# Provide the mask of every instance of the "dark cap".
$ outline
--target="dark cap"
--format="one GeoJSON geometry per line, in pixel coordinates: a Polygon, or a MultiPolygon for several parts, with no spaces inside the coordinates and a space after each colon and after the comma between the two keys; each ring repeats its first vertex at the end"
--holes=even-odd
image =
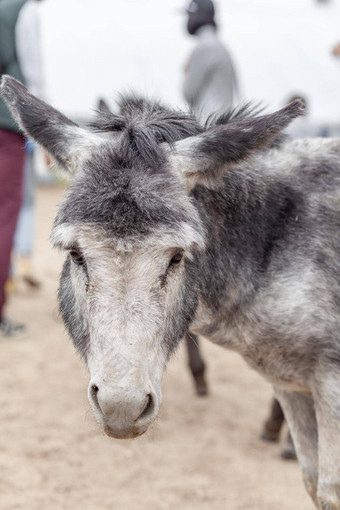
{"type": "Polygon", "coordinates": [[[214,5],[212,1],[210,0],[192,0],[189,5],[187,11],[188,14],[204,14],[209,15],[214,17],[215,13],[214,5]]]}
{"type": "Polygon", "coordinates": [[[214,3],[210,0],[192,0],[189,5],[187,9],[188,19],[188,23],[187,25],[188,31],[192,36],[196,33],[199,28],[206,25],[210,25],[216,27],[216,24],[214,19],[215,13],[214,3]]]}

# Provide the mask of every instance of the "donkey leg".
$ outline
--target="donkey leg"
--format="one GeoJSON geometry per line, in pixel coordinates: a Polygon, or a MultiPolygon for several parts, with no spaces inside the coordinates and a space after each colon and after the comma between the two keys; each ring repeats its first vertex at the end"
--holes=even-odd
{"type": "Polygon", "coordinates": [[[295,460],[297,459],[295,447],[291,435],[289,429],[284,443],[284,446],[280,454],[281,458],[282,458],[286,460],[295,460]]]}
{"type": "Polygon", "coordinates": [[[208,394],[208,390],[207,385],[205,378],[205,364],[202,358],[199,348],[199,341],[197,336],[187,332],[186,338],[186,342],[189,362],[189,366],[193,376],[195,385],[196,391],[199,396],[204,396],[208,394]]]}
{"type": "Polygon", "coordinates": [[[275,388],[275,393],[282,406],[294,443],[297,455],[303,474],[305,486],[309,494],[317,507],[318,508],[317,494],[318,474],[318,432],[314,404],[312,396],[306,393],[290,392],[283,390],[279,388],[275,388]]]}
{"type": "Polygon", "coordinates": [[[263,431],[261,435],[261,439],[268,441],[278,441],[281,428],[284,421],[284,414],[280,404],[276,398],[273,398],[272,402],[269,416],[264,425],[263,431]]]}
{"type": "Polygon", "coordinates": [[[318,426],[318,448],[319,466],[318,497],[320,509],[325,510],[340,510],[340,373],[338,367],[328,367],[322,373],[318,374],[318,380],[313,392],[318,426]]]}

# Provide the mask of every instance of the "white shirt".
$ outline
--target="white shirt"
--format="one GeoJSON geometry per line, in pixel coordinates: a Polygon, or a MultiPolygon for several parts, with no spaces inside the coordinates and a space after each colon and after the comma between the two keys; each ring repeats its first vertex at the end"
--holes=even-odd
{"type": "Polygon", "coordinates": [[[39,4],[36,0],[28,0],[23,6],[19,14],[15,28],[16,48],[19,64],[26,82],[28,89],[34,94],[41,98],[45,97],[44,88],[43,61],[41,48],[39,4]]]}

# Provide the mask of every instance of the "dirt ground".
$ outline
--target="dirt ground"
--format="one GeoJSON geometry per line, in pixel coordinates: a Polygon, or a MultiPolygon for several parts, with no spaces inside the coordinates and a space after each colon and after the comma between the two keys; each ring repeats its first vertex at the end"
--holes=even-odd
{"type": "Polygon", "coordinates": [[[98,430],[87,402],[88,377],[82,362],[78,359],[58,317],[56,299],[57,283],[62,261],[61,255],[51,250],[48,238],[54,214],[63,192],[58,189],[42,189],[38,191],[37,216],[38,221],[35,257],[36,270],[43,282],[43,288],[35,293],[23,287],[11,298],[8,314],[27,325],[27,334],[19,339],[2,341],[0,345],[0,510],[144,510],[313,510],[313,506],[304,490],[300,471],[296,462],[282,461],[279,457],[280,445],[265,444],[259,440],[259,433],[268,409],[271,393],[269,386],[236,355],[208,343],[204,344],[204,352],[209,368],[208,374],[211,393],[208,398],[200,399],[194,395],[183,349],[171,362],[163,384],[164,398],[160,416],[150,432],[138,440],[122,441],[109,439],[98,430]]]}

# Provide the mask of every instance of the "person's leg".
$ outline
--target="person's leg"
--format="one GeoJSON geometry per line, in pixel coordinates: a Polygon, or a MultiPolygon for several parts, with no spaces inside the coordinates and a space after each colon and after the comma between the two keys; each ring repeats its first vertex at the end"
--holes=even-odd
{"type": "Polygon", "coordinates": [[[14,265],[14,275],[15,279],[21,279],[31,287],[36,288],[40,288],[40,283],[34,273],[32,263],[34,235],[34,193],[35,183],[33,167],[33,153],[26,152],[26,159],[24,167],[23,192],[22,203],[18,218],[14,240],[14,252],[15,256],[14,265]]]}
{"type": "Polygon", "coordinates": [[[24,140],[21,135],[5,130],[0,129],[0,321],[3,316],[3,310],[5,302],[5,284],[9,274],[11,252],[19,209],[20,209],[22,192],[22,182],[24,159],[24,140]]]}
{"type": "Polygon", "coordinates": [[[33,212],[34,206],[34,184],[33,161],[32,155],[26,151],[25,154],[25,158],[23,180],[22,197],[21,206],[18,218],[14,240],[14,253],[19,256],[30,257],[32,254],[33,248],[34,226],[34,216],[33,212]]]}

